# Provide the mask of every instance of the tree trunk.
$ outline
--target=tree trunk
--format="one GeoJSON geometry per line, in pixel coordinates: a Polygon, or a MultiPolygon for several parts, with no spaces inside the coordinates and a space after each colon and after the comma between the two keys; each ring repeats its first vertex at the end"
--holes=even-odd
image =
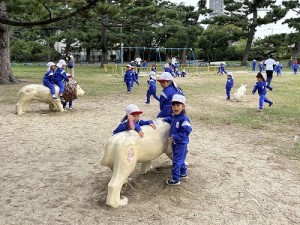
{"type": "Polygon", "coordinates": [[[256,29],[256,22],[258,14],[256,9],[255,11],[254,9],[253,16],[253,21],[251,25],[249,26],[249,30],[247,42],[244,52],[243,58],[241,64],[241,66],[246,66],[249,56],[250,51],[254,37],[256,29]]]}
{"type": "MultiPolygon", "coordinates": [[[[14,77],[11,69],[10,54],[10,34],[7,25],[0,24],[0,74],[0,84],[16,83],[17,81],[14,77]]],[[[1,10],[3,16],[7,16],[6,13],[6,6],[4,1],[0,1],[0,12],[1,10]]]]}
{"type": "Polygon", "coordinates": [[[292,50],[292,55],[293,61],[297,60],[298,57],[300,52],[300,42],[295,42],[295,45],[293,49],[292,50]]]}
{"type": "Polygon", "coordinates": [[[86,62],[90,62],[91,58],[91,48],[86,48],[86,62]]]}
{"type": "Polygon", "coordinates": [[[141,57],[140,52],[141,48],[140,50],[142,42],[142,41],[144,38],[144,29],[143,29],[141,34],[138,39],[138,41],[135,47],[139,47],[135,49],[135,53],[134,58],[141,57]]]}
{"type": "Polygon", "coordinates": [[[104,21],[102,22],[101,31],[101,39],[100,48],[102,52],[101,63],[101,68],[105,63],[106,65],[108,61],[108,57],[107,40],[107,28],[104,23],[104,21]]]}

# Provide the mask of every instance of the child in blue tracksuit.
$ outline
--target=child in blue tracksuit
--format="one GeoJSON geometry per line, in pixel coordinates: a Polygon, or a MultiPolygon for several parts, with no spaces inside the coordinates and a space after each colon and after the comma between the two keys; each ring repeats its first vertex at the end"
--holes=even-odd
{"type": "MultiPolygon", "coordinates": [[[[137,71],[136,71],[134,66],[131,67],[132,71],[133,81],[139,85],[139,80],[138,82],[139,76],[139,75],[137,71]]],[[[132,85],[133,87],[133,83],[132,81],[132,85]]]]}
{"type": "Polygon", "coordinates": [[[127,67],[126,65],[127,69],[124,76],[124,81],[127,87],[127,93],[129,94],[131,92],[133,84],[132,85],[133,81],[133,77],[131,67],[131,65],[127,65],[127,67]]]}
{"type": "Polygon", "coordinates": [[[295,75],[297,75],[298,70],[299,66],[297,61],[294,61],[294,62],[292,66],[294,74],[295,75]]]}
{"type": "Polygon", "coordinates": [[[154,130],[156,127],[151,119],[146,121],[142,120],[140,120],[140,114],[144,113],[134,104],[129,104],[126,108],[125,110],[126,114],[124,118],[122,119],[121,124],[119,124],[117,128],[113,131],[113,135],[123,131],[130,130],[134,130],[138,132],[140,137],[142,138],[144,135],[143,130],[142,132],[141,126],[146,125],[150,125],[154,130]]]}
{"type": "Polygon", "coordinates": [[[148,89],[146,95],[146,102],[144,103],[149,104],[150,104],[150,97],[152,94],[154,98],[158,101],[159,101],[159,98],[156,94],[156,73],[153,71],[152,70],[149,74],[150,80],[149,78],[148,85],[148,89]]]}
{"type": "Polygon", "coordinates": [[[226,87],[225,85],[226,92],[227,100],[230,100],[230,92],[234,85],[233,74],[232,72],[228,72],[227,76],[226,87]]]}
{"type": "Polygon", "coordinates": [[[56,65],[52,62],[48,62],[47,65],[48,68],[46,74],[44,76],[43,81],[43,85],[49,88],[51,93],[51,95],[53,99],[57,99],[56,95],[55,94],[55,90],[54,83],[53,78],[54,80],[55,67],[56,65]]]}
{"type": "Polygon", "coordinates": [[[160,103],[160,112],[157,116],[157,118],[162,117],[171,117],[172,115],[172,103],[171,103],[173,95],[179,93],[179,89],[177,88],[173,77],[170,73],[166,72],[163,72],[160,77],[157,81],[161,84],[161,86],[163,89],[159,99],[160,103]]]}
{"type": "Polygon", "coordinates": [[[264,69],[264,65],[261,61],[259,64],[259,71],[261,74],[264,69]]]}
{"type": "Polygon", "coordinates": [[[69,81],[69,79],[64,69],[63,70],[63,66],[67,66],[66,62],[64,60],[60,60],[57,64],[56,66],[58,67],[56,71],[55,70],[54,78],[54,82],[59,88],[59,93],[60,99],[62,102],[66,102],[65,101],[63,97],[63,93],[65,88],[64,85],[64,81],[69,81]]]}
{"type": "Polygon", "coordinates": [[[145,69],[146,71],[147,65],[147,60],[144,60],[142,66],[144,71],[145,69]]]}
{"type": "Polygon", "coordinates": [[[156,65],[154,63],[151,67],[151,71],[157,72],[156,71],[156,65]]]}
{"type": "Polygon", "coordinates": [[[226,70],[225,69],[225,65],[222,63],[221,63],[218,69],[218,70],[217,74],[221,74],[222,75],[227,74],[226,70]]]}
{"type": "Polygon", "coordinates": [[[278,61],[275,67],[275,70],[277,74],[277,76],[283,75],[281,74],[282,66],[278,61]]]}
{"type": "Polygon", "coordinates": [[[256,77],[257,79],[256,85],[255,83],[252,93],[253,95],[257,90],[260,97],[259,100],[259,106],[258,111],[262,112],[263,111],[263,107],[264,103],[265,102],[269,103],[269,107],[273,105],[273,102],[266,97],[267,92],[267,88],[272,91],[272,87],[270,87],[267,83],[265,79],[261,73],[258,73],[256,77]]]}
{"type": "Polygon", "coordinates": [[[168,72],[169,73],[173,76],[175,76],[174,71],[173,73],[173,69],[172,69],[170,64],[166,64],[164,68],[164,72],[168,72]]]}
{"type": "Polygon", "coordinates": [[[170,136],[168,140],[173,146],[173,159],[172,178],[165,182],[169,185],[179,185],[181,179],[185,179],[188,178],[187,168],[185,163],[187,152],[187,148],[189,141],[189,135],[192,131],[192,127],[190,121],[185,112],[185,103],[186,99],[183,95],[175,94],[172,99],[172,107],[173,117],[169,118],[166,118],[163,120],[171,125],[170,130],[170,136]]]}
{"type": "Polygon", "coordinates": [[[252,72],[255,72],[256,68],[256,62],[255,58],[252,62],[252,72]]]}

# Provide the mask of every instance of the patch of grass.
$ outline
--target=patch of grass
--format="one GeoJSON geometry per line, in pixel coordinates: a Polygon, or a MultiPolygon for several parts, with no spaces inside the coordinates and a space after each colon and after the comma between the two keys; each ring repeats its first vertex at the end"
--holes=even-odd
{"type": "Polygon", "coordinates": [[[291,159],[296,160],[300,160],[300,143],[299,141],[293,144],[292,148],[281,148],[276,151],[279,155],[280,154],[284,155],[291,159]]]}

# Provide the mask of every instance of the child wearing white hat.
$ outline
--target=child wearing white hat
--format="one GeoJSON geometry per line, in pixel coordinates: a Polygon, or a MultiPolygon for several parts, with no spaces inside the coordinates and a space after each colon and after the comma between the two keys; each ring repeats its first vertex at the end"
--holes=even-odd
{"type": "Polygon", "coordinates": [[[51,62],[49,62],[45,65],[47,66],[47,71],[45,75],[44,76],[43,81],[43,85],[49,88],[51,93],[51,95],[53,99],[57,99],[56,95],[55,95],[54,78],[55,67],[56,67],[55,63],[51,62]]]}
{"type": "Polygon", "coordinates": [[[54,79],[54,83],[59,87],[59,91],[60,99],[62,102],[66,102],[65,101],[63,97],[63,93],[65,88],[64,85],[64,81],[69,81],[69,79],[64,69],[62,67],[67,65],[65,61],[60,59],[56,66],[58,67],[56,71],[55,70],[54,79]]]}
{"type": "Polygon", "coordinates": [[[180,93],[180,89],[178,88],[177,87],[173,76],[168,72],[164,72],[159,76],[161,77],[157,80],[161,85],[161,86],[163,89],[159,99],[160,103],[160,112],[157,116],[158,118],[160,117],[164,118],[165,117],[170,117],[172,116],[172,112],[171,101],[174,94],[176,94],[180,93]]]}
{"type": "Polygon", "coordinates": [[[140,137],[142,138],[144,135],[143,130],[142,132],[141,126],[146,125],[150,125],[154,130],[156,127],[152,120],[147,120],[145,121],[140,119],[140,114],[142,114],[144,112],[140,110],[137,105],[133,104],[129,104],[126,108],[125,110],[126,114],[117,128],[113,131],[113,135],[123,131],[130,130],[134,130],[138,132],[140,137]]]}
{"type": "Polygon", "coordinates": [[[189,135],[192,131],[192,127],[190,123],[190,119],[186,116],[186,108],[185,104],[186,100],[185,96],[178,94],[174,94],[172,98],[172,106],[173,118],[164,118],[163,120],[171,125],[170,130],[170,136],[168,140],[173,146],[173,159],[172,178],[166,181],[167,185],[180,185],[180,180],[188,178],[186,163],[185,163],[187,152],[187,148],[189,141],[189,135]]]}
{"type": "Polygon", "coordinates": [[[226,92],[227,100],[230,100],[230,95],[231,89],[232,89],[234,85],[233,74],[232,72],[228,72],[227,75],[226,87],[225,85],[226,92]]]}
{"type": "Polygon", "coordinates": [[[124,75],[124,83],[126,84],[127,88],[127,93],[129,94],[131,92],[133,84],[133,74],[131,69],[131,65],[129,63],[126,67],[127,69],[124,75]]]}

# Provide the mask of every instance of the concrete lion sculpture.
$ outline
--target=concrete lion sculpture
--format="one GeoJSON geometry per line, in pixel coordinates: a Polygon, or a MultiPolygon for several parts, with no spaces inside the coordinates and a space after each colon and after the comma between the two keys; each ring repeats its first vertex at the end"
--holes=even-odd
{"type": "MultiPolygon", "coordinates": [[[[31,110],[30,106],[32,101],[36,100],[44,103],[49,104],[49,110],[53,110],[56,109],[61,112],[65,111],[64,110],[62,105],[59,99],[53,99],[51,96],[50,89],[47,87],[41,84],[30,84],[20,89],[17,95],[16,112],[18,115],[22,114],[27,111],[31,111],[31,110]]],[[[85,92],[84,91],[76,82],[76,95],[79,96],[83,96],[85,92]]],[[[55,85],[55,90],[56,96],[58,96],[59,90],[58,86],[55,85]]]]}
{"type": "Polygon", "coordinates": [[[112,176],[110,181],[108,184],[108,191],[106,199],[106,204],[112,207],[116,207],[128,204],[128,199],[120,196],[122,187],[134,169],[137,163],[142,163],[141,169],[141,173],[145,173],[150,169],[151,161],[155,159],[164,153],[171,158],[172,156],[172,145],[168,143],[170,125],[169,124],[158,119],[154,123],[156,126],[156,130],[149,126],[142,126],[144,133],[144,137],[141,139],[136,131],[126,131],[113,135],[108,141],[105,148],[105,152],[100,165],[109,167],[112,171],[112,176]]]}
{"type": "Polygon", "coordinates": [[[234,94],[233,97],[234,100],[237,101],[246,101],[246,89],[247,85],[241,85],[234,94]]]}

